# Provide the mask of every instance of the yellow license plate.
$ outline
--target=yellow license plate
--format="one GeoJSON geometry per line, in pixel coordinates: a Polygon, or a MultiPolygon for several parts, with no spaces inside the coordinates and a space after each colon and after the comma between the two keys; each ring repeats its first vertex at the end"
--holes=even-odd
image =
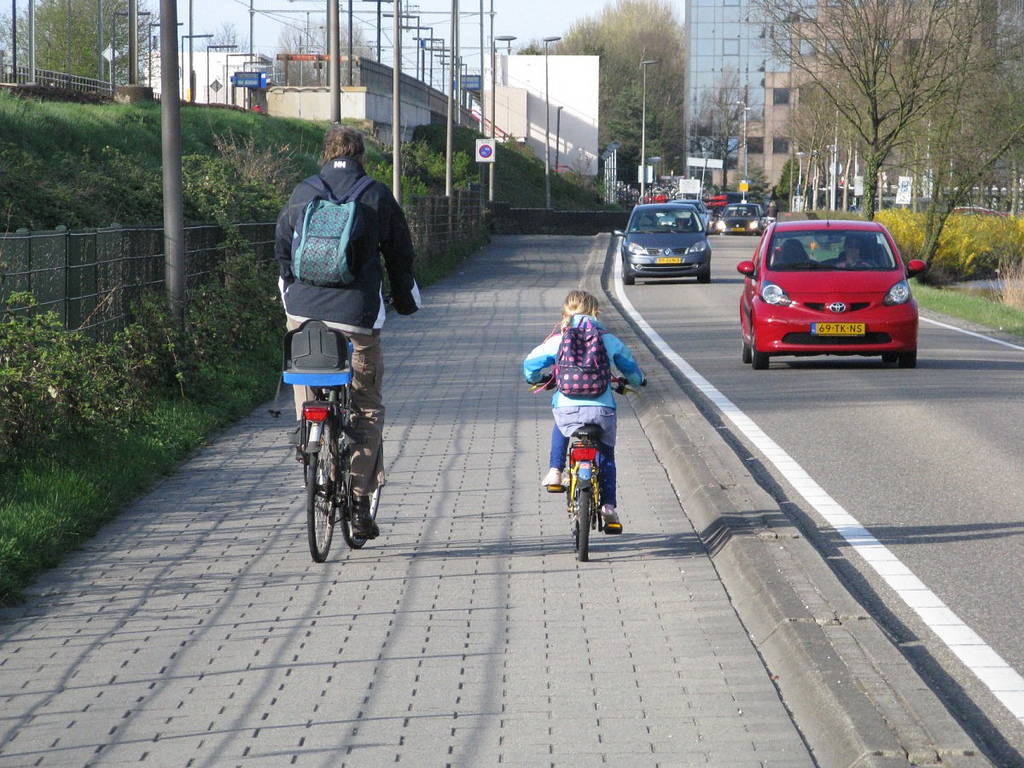
{"type": "Polygon", "coordinates": [[[659,257],[656,262],[658,264],[680,264],[682,260],[680,257],[659,257]]]}
{"type": "Polygon", "coordinates": [[[828,322],[826,323],[812,323],[811,329],[811,333],[815,335],[832,336],[861,336],[866,334],[866,328],[864,323],[836,323],[828,322]]]}

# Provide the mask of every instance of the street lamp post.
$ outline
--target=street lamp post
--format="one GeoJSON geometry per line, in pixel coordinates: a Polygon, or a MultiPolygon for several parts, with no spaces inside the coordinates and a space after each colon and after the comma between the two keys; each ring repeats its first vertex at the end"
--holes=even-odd
{"type": "Polygon", "coordinates": [[[561,113],[563,109],[563,105],[558,105],[556,108],[556,132],[555,155],[555,164],[554,162],[556,176],[559,172],[560,150],[560,123],[561,113]]]}
{"type": "Polygon", "coordinates": [[[545,94],[545,190],[546,208],[551,210],[550,175],[550,113],[548,79],[548,47],[550,43],[561,40],[561,36],[550,36],[544,38],[545,94]]]}
{"type": "Polygon", "coordinates": [[[657,64],[659,60],[644,60],[639,63],[642,71],[642,110],[641,133],[640,194],[640,203],[643,204],[646,190],[646,178],[647,174],[646,167],[646,70],[648,65],[657,64]]]}
{"type": "MultiPolygon", "coordinates": [[[[492,38],[491,63],[491,99],[490,122],[490,138],[495,140],[496,134],[496,42],[507,42],[509,53],[511,49],[511,42],[517,39],[516,36],[504,35],[492,38]]],[[[489,183],[488,194],[489,203],[494,201],[495,162],[489,163],[488,178],[489,183]]]]}
{"type": "MultiPolygon", "coordinates": [[[[806,155],[806,153],[802,151],[798,151],[796,155],[798,159],[798,179],[796,191],[797,198],[800,198],[801,210],[803,210],[805,206],[804,205],[802,189],[802,167],[803,159],[806,155]]],[[[791,203],[791,209],[793,207],[791,203]]]]}
{"type": "MultiPolygon", "coordinates": [[[[210,50],[227,51],[233,51],[237,49],[237,45],[233,44],[225,44],[223,45],[208,45],[206,48],[206,104],[213,103],[210,95],[211,79],[210,50]]],[[[226,91],[226,83],[225,88],[226,91]]]]}
{"type": "MultiPolygon", "coordinates": [[[[748,183],[748,158],[747,135],[747,118],[750,107],[743,101],[737,101],[736,105],[741,106],[743,110],[743,154],[744,158],[743,171],[743,181],[748,183]]],[[[746,193],[744,190],[743,200],[746,201],[746,193]]]]}
{"type": "MultiPolygon", "coordinates": [[[[189,39],[189,61],[188,98],[185,100],[190,103],[194,103],[195,99],[194,89],[195,85],[195,73],[192,67],[193,39],[213,38],[214,34],[187,34],[182,36],[182,50],[184,50],[184,43],[185,39],[189,39]]],[[[184,80],[185,74],[184,67],[182,67],[182,89],[185,90],[185,85],[184,80]]]]}

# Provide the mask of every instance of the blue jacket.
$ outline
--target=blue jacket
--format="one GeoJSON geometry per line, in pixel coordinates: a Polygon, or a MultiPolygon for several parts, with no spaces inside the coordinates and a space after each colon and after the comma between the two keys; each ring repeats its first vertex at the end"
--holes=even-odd
{"type": "MultiPolygon", "coordinates": [[[[561,340],[561,334],[553,334],[529,353],[523,362],[523,372],[527,381],[532,384],[540,382],[544,377],[543,371],[555,363],[561,340]]],[[[602,337],[609,359],[612,363],[633,387],[638,387],[644,379],[642,372],[627,346],[613,334],[605,332],[602,337]]],[[[610,385],[599,397],[592,399],[571,398],[561,394],[556,388],[552,400],[552,407],[577,406],[602,406],[616,408],[613,389],[610,385]]],[[[586,315],[574,315],[571,320],[573,327],[577,326],[586,315]]],[[[603,331],[603,326],[591,316],[590,320],[603,331]]]]}

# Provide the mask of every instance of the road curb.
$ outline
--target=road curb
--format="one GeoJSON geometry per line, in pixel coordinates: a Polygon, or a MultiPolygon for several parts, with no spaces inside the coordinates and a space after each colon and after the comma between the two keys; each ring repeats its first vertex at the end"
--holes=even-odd
{"type": "MultiPolygon", "coordinates": [[[[720,433],[728,426],[711,424],[693,399],[703,397],[663,360],[610,291],[610,269],[594,270],[597,259],[590,258],[586,278],[606,295],[619,314],[606,312],[603,318],[613,331],[619,318],[645,343],[630,345],[652,384],[631,403],[688,516],[709,553],[736,611],[819,765],[882,768],[911,765],[990,766],[971,739],[878,625],[849,593],[813,545],[761,487],[720,433]],[[669,402],[664,395],[677,385],[689,395],[669,402]]],[[[598,266],[610,265],[616,239],[609,237],[598,266]]]]}

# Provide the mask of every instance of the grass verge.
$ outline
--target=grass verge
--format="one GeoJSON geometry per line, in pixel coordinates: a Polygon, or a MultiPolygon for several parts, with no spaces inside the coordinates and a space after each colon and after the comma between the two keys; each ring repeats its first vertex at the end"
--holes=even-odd
{"type": "Polygon", "coordinates": [[[920,307],[992,329],[1024,337],[1024,310],[1012,307],[984,296],[973,295],[957,290],[936,288],[916,283],[912,289],[920,307]]]}
{"type": "Polygon", "coordinates": [[[0,605],[17,604],[26,585],[42,570],[55,566],[70,551],[77,548],[161,477],[170,474],[180,462],[203,444],[211,434],[231,424],[273,396],[280,368],[280,349],[275,345],[256,354],[238,359],[211,384],[202,403],[178,399],[154,400],[143,422],[130,430],[107,430],[82,440],[61,445],[59,451],[20,457],[16,465],[0,469],[0,591],[0,605]]]}

